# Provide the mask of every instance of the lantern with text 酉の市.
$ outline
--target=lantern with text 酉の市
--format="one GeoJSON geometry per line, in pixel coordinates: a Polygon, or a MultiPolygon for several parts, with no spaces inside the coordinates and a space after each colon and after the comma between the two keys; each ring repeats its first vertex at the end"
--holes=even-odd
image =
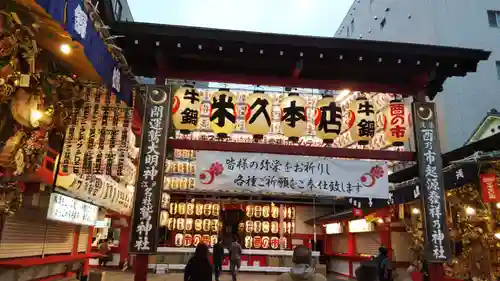
{"type": "Polygon", "coordinates": [[[367,145],[375,134],[375,111],[374,107],[370,101],[365,97],[359,97],[351,103],[349,107],[348,118],[348,126],[350,134],[352,140],[360,145],[367,145]]]}
{"type": "Polygon", "coordinates": [[[200,114],[200,95],[192,85],[184,85],[176,91],[173,98],[172,115],[172,120],[174,127],[184,134],[188,134],[192,131],[196,130],[198,125],[200,114]]]}
{"type": "Polygon", "coordinates": [[[335,138],[341,133],[342,115],[342,111],[340,107],[335,103],[335,99],[333,97],[325,96],[317,103],[315,111],[314,120],[316,131],[316,136],[323,140],[325,144],[326,143],[332,143],[335,138]]]}
{"type": "Polygon", "coordinates": [[[387,107],[384,116],[384,130],[387,142],[395,146],[401,146],[408,140],[410,133],[410,120],[409,111],[406,106],[402,101],[395,101],[390,102],[387,107]]]}
{"type": "Polygon", "coordinates": [[[236,108],[236,99],[234,94],[227,89],[221,89],[214,93],[211,98],[210,115],[209,119],[210,119],[212,131],[217,134],[217,137],[222,138],[226,138],[234,131],[236,124],[237,113],[236,108]]]}
{"type": "Polygon", "coordinates": [[[307,104],[306,100],[301,97],[296,93],[291,93],[285,98],[284,98],[280,105],[281,115],[281,128],[283,135],[287,136],[289,140],[293,142],[297,142],[305,133],[307,129],[307,125],[306,108],[307,104]]]}
{"type": "Polygon", "coordinates": [[[269,132],[271,125],[272,101],[268,95],[265,95],[263,91],[257,92],[257,91],[246,98],[245,125],[247,132],[253,134],[255,139],[262,139],[264,134],[266,134],[269,132]]]}

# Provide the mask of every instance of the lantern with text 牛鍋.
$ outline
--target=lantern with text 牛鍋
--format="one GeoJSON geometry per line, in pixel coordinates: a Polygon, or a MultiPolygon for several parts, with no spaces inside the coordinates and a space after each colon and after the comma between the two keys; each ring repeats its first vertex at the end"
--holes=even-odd
{"type": "Polygon", "coordinates": [[[189,85],[184,85],[176,91],[173,98],[172,115],[172,120],[174,127],[184,134],[187,134],[197,129],[198,124],[200,117],[200,95],[193,86],[189,85]]]}
{"type": "Polygon", "coordinates": [[[256,91],[255,93],[250,95],[246,98],[245,121],[245,125],[247,132],[253,134],[254,139],[262,139],[264,134],[268,133],[271,127],[272,99],[262,91],[258,92],[256,91]]]}
{"type": "Polygon", "coordinates": [[[236,96],[227,89],[221,89],[214,93],[211,98],[210,117],[209,117],[211,124],[212,131],[216,133],[218,138],[226,138],[234,131],[236,124],[237,113],[236,106],[236,96]]]}
{"type": "Polygon", "coordinates": [[[349,130],[352,140],[360,145],[367,145],[372,138],[375,134],[375,110],[373,105],[368,99],[364,97],[360,97],[351,103],[349,107],[348,118],[348,126],[349,130]]]}
{"type": "Polygon", "coordinates": [[[306,100],[301,97],[296,93],[291,93],[285,98],[284,98],[280,105],[281,113],[281,128],[283,135],[287,136],[291,142],[297,142],[305,133],[307,129],[307,117],[306,110],[307,104],[306,100]]]}
{"type": "Polygon", "coordinates": [[[395,146],[401,146],[408,140],[410,132],[410,128],[409,111],[403,102],[399,101],[391,101],[388,105],[384,117],[384,130],[387,142],[395,146]]]}
{"type": "Polygon", "coordinates": [[[332,143],[335,138],[341,133],[342,115],[342,111],[340,107],[335,103],[335,99],[332,97],[328,97],[324,96],[316,105],[314,120],[316,131],[316,136],[324,141],[324,143],[332,143]]]}

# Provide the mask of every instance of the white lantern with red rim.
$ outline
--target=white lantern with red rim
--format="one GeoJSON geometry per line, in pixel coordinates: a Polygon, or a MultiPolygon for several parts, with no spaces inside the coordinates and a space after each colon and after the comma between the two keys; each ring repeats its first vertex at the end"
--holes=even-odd
{"type": "Polygon", "coordinates": [[[392,100],[387,106],[384,116],[384,132],[388,143],[394,146],[403,146],[406,141],[408,141],[410,133],[410,110],[406,106],[404,102],[396,100],[392,100]]]}
{"type": "Polygon", "coordinates": [[[211,123],[212,132],[216,133],[218,138],[226,138],[235,130],[236,124],[237,115],[236,102],[236,96],[231,92],[227,89],[221,89],[214,93],[211,98],[211,104],[209,114],[209,119],[211,123]]]}
{"type": "Polygon", "coordinates": [[[280,104],[280,112],[281,128],[283,135],[287,136],[290,141],[294,142],[298,142],[299,138],[303,136],[307,129],[307,103],[304,98],[300,97],[298,93],[290,93],[280,104]]]}
{"type": "Polygon", "coordinates": [[[337,136],[341,133],[342,125],[342,112],[341,107],[336,104],[334,98],[330,96],[324,96],[316,105],[314,117],[314,121],[316,132],[316,136],[321,139],[322,139],[324,143],[331,144],[337,136]]]}
{"type": "Polygon", "coordinates": [[[245,121],[245,125],[247,132],[253,135],[254,139],[258,140],[262,139],[264,135],[268,133],[271,127],[272,121],[272,101],[271,97],[265,94],[264,91],[256,91],[247,97],[246,98],[245,121]]]}
{"type": "Polygon", "coordinates": [[[350,134],[352,140],[360,145],[367,145],[374,136],[375,134],[375,109],[371,102],[366,98],[366,97],[362,96],[351,102],[348,113],[348,130],[350,134]]]}
{"type": "Polygon", "coordinates": [[[201,98],[199,92],[191,85],[185,84],[174,93],[172,111],[172,120],[174,127],[184,134],[188,134],[192,131],[197,129],[200,118],[200,114],[201,98]]]}

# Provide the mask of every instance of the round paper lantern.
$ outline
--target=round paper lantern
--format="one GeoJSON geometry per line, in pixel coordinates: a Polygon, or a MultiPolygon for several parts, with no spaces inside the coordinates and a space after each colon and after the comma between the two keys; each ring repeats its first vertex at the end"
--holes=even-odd
{"type": "Polygon", "coordinates": [[[271,224],[271,232],[274,233],[278,233],[279,231],[279,222],[275,221],[272,221],[271,224]]]}
{"type": "Polygon", "coordinates": [[[282,247],[285,249],[288,248],[288,241],[286,237],[282,237],[281,239],[280,237],[282,247]]]}
{"type": "Polygon", "coordinates": [[[253,134],[254,139],[259,140],[263,138],[263,135],[268,133],[271,127],[272,117],[272,98],[268,95],[264,94],[264,91],[256,91],[250,95],[246,98],[245,121],[245,125],[247,132],[253,134]]]}
{"type": "Polygon", "coordinates": [[[191,216],[192,215],[194,214],[194,203],[188,203],[187,206],[187,215],[191,216]]]}
{"type": "Polygon", "coordinates": [[[384,117],[384,132],[388,143],[394,146],[403,146],[406,141],[408,141],[410,133],[410,120],[409,111],[406,106],[402,101],[392,100],[388,105],[385,112],[384,117]]]}
{"type": "Polygon", "coordinates": [[[356,142],[360,145],[367,145],[375,134],[375,111],[374,107],[370,101],[365,97],[359,97],[349,105],[348,119],[348,130],[350,133],[352,140],[356,142]]]}
{"type": "Polygon", "coordinates": [[[254,223],[252,221],[248,220],[247,222],[246,220],[245,226],[245,230],[247,233],[251,233],[253,230],[254,223]]]}
{"type": "Polygon", "coordinates": [[[279,247],[279,238],[277,237],[272,237],[270,242],[271,244],[271,248],[274,249],[278,249],[279,247]]]}
{"type": "Polygon", "coordinates": [[[252,240],[253,240],[251,236],[245,236],[244,244],[245,248],[252,248],[252,240]]]}
{"type": "Polygon", "coordinates": [[[262,228],[262,222],[260,221],[256,221],[254,222],[254,226],[253,228],[255,233],[260,233],[262,229],[261,226],[262,228]]]}
{"type": "Polygon", "coordinates": [[[270,223],[268,221],[264,221],[262,224],[262,231],[265,233],[269,233],[270,229],[270,223]]]}
{"type": "Polygon", "coordinates": [[[218,240],[218,236],[216,235],[211,235],[210,238],[210,245],[212,246],[216,244],[217,244],[218,240]]]}
{"type": "Polygon", "coordinates": [[[254,248],[261,248],[262,244],[262,238],[259,236],[254,236],[253,240],[253,244],[254,248]]]}
{"type": "Polygon", "coordinates": [[[171,203],[170,204],[169,211],[171,215],[176,215],[177,213],[177,203],[173,202],[171,203]]]}
{"type": "Polygon", "coordinates": [[[264,206],[263,205],[262,212],[262,217],[267,218],[269,217],[270,213],[270,206],[266,206],[268,205],[264,206]]]}
{"type": "Polygon", "coordinates": [[[212,204],[208,203],[204,205],[204,209],[203,214],[205,216],[210,216],[212,211],[212,204]]]}
{"type": "Polygon", "coordinates": [[[193,228],[193,219],[191,218],[187,218],[186,221],[185,226],[185,230],[187,231],[191,231],[193,228]]]}
{"type": "Polygon", "coordinates": [[[215,216],[219,216],[220,212],[220,205],[216,203],[214,205],[213,203],[212,210],[212,215],[215,216]]]}
{"type": "Polygon", "coordinates": [[[211,220],[209,219],[204,219],[202,223],[202,227],[204,232],[209,232],[210,230],[211,224],[211,220]]]}
{"type": "Polygon", "coordinates": [[[316,132],[316,136],[321,139],[322,139],[324,143],[331,144],[336,137],[341,133],[342,117],[342,112],[341,107],[336,105],[334,97],[329,96],[325,96],[317,103],[314,116],[314,121],[316,132]]]}
{"type": "Polygon", "coordinates": [[[185,222],[184,218],[178,218],[177,221],[177,230],[183,231],[185,226],[185,222]]]}
{"type": "Polygon", "coordinates": [[[165,227],[169,226],[168,225],[169,215],[167,211],[161,211],[160,220],[160,226],[165,227]]]}
{"type": "Polygon", "coordinates": [[[176,219],[174,218],[170,218],[172,217],[168,218],[167,229],[170,230],[174,230],[175,228],[176,219]]]}
{"type": "Polygon", "coordinates": [[[195,206],[195,212],[196,216],[200,216],[203,215],[203,204],[201,203],[196,203],[195,206]]]}
{"type": "Polygon", "coordinates": [[[281,128],[283,135],[287,136],[290,141],[296,142],[306,133],[307,129],[307,114],[306,110],[307,104],[306,100],[299,96],[298,93],[291,93],[285,98],[284,98],[280,105],[281,115],[281,128]]]}
{"type": "Polygon", "coordinates": [[[202,219],[196,219],[195,222],[195,230],[197,231],[201,231],[203,227],[203,223],[202,219]]]}
{"type": "Polygon", "coordinates": [[[255,218],[260,218],[262,214],[262,206],[255,206],[254,209],[254,214],[255,218]]]}
{"type": "Polygon", "coordinates": [[[267,249],[269,248],[270,244],[270,238],[268,236],[264,236],[263,238],[262,236],[262,248],[267,249]]]}
{"type": "Polygon", "coordinates": [[[222,138],[227,138],[229,134],[233,132],[236,126],[237,111],[236,108],[236,96],[227,89],[221,89],[214,93],[211,98],[211,105],[209,113],[209,119],[211,123],[211,127],[213,132],[217,134],[217,137],[222,138]]]}
{"type": "Polygon", "coordinates": [[[279,217],[279,207],[273,205],[271,208],[271,214],[272,218],[276,218],[275,219],[279,217]]]}
{"type": "Polygon", "coordinates": [[[219,220],[217,219],[212,219],[211,224],[211,231],[213,232],[217,232],[219,227],[219,220]]]}
{"type": "Polygon", "coordinates": [[[186,211],[186,203],[182,202],[178,204],[178,214],[180,215],[184,215],[186,211]]]}
{"type": "Polygon", "coordinates": [[[200,234],[195,234],[193,237],[193,246],[195,246],[195,247],[201,242],[202,238],[200,234]]]}
{"type": "Polygon", "coordinates": [[[246,208],[246,215],[249,219],[250,218],[253,216],[254,210],[254,206],[252,205],[247,205],[246,208]]]}
{"type": "Polygon", "coordinates": [[[184,134],[188,134],[192,131],[196,130],[197,128],[200,117],[200,95],[192,85],[184,85],[174,93],[172,111],[172,120],[174,127],[184,134]]]}
{"type": "Polygon", "coordinates": [[[186,247],[190,247],[193,241],[193,238],[191,234],[185,234],[184,237],[184,246],[186,247]]]}
{"type": "Polygon", "coordinates": [[[183,236],[183,234],[179,233],[175,235],[175,239],[174,240],[175,246],[180,247],[182,246],[184,241],[183,236]]]}
{"type": "Polygon", "coordinates": [[[210,235],[206,234],[205,233],[202,237],[202,243],[203,243],[208,246],[210,243],[210,235]]]}

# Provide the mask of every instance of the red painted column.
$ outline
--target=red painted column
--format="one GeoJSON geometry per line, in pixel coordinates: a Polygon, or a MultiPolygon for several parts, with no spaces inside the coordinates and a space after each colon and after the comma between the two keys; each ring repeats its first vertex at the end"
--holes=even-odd
{"type": "Polygon", "coordinates": [[[429,263],[428,266],[429,281],[443,281],[444,279],[444,270],[442,264],[438,263],[429,263]]]}
{"type": "Polygon", "coordinates": [[[131,224],[130,218],[126,217],[124,217],[127,221],[127,227],[125,227],[121,228],[120,235],[119,247],[120,257],[120,261],[121,263],[126,262],[124,261],[128,259],[128,248],[130,236],[130,222],[131,224]]]}
{"type": "Polygon", "coordinates": [[[133,269],[134,269],[134,281],[147,281],[148,267],[148,255],[140,254],[136,255],[136,256],[133,269]]]}
{"type": "MultiPolygon", "coordinates": [[[[89,226],[88,233],[88,239],[86,253],[89,254],[91,253],[92,247],[93,234],[94,228],[93,226],[89,226]]],[[[87,259],[84,261],[83,270],[83,276],[88,276],[89,268],[89,259],[87,259]]]]}
{"type": "MultiPolygon", "coordinates": [[[[348,222],[344,223],[344,229],[345,233],[348,233],[348,255],[351,256],[355,256],[356,254],[356,249],[355,234],[349,232],[348,223],[346,223],[348,222]]],[[[354,274],[353,263],[350,259],[349,264],[349,273],[350,277],[354,277],[354,274]]]]}
{"type": "Polygon", "coordinates": [[[85,227],[83,226],[76,226],[73,233],[73,242],[71,255],[75,256],[76,255],[78,254],[78,247],[80,231],[81,227],[85,227]]]}
{"type": "Polygon", "coordinates": [[[392,258],[392,252],[391,235],[391,231],[390,222],[385,222],[380,225],[379,234],[380,232],[380,239],[382,246],[386,247],[388,250],[388,254],[389,258],[392,258]]]}

